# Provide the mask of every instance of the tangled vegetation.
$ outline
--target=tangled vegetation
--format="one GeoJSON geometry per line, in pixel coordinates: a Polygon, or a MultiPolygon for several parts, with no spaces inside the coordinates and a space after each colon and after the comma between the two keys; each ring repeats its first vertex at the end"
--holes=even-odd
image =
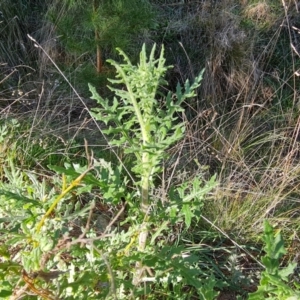
{"type": "Polygon", "coordinates": [[[90,1],[56,0],[46,1],[2,0],[0,4],[0,178],[0,299],[286,299],[300,299],[300,286],[298,273],[299,231],[299,188],[300,32],[299,5],[293,1],[250,0],[192,1],[165,0],[139,1],[134,0],[90,1]]]}

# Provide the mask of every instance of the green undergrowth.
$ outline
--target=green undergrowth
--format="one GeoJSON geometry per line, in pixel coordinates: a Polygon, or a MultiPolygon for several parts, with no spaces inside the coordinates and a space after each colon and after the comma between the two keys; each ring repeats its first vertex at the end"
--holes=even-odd
{"type": "Polygon", "coordinates": [[[263,237],[265,254],[262,258],[262,262],[266,270],[262,271],[258,288],[256,292],[250,294],[248,300],[271,299],[299,299],[300,295],[300,285],[296,280],[290,283],[290,279],[295,270],[297,263],[295,262],[289,262],[287,266],[280,268],[280,261],[282,257],[286,252],[283,239],[280,231],[275,232],[275,231],[267,220],[264,223],[264,233],[263,237]]]}
{"type": "Polygon", "coordinates": [[[27,169],[46,170],[48,165],[62,165],[66,162],[70,161],[85,162],[86,160],[84,146],[82,146],[75,141],[68,141],[54,133],[44,133],[42,129],[36,130],[31,128],[31,124],[23,118],[12,117],[3,119],[0,122],[1,165],[4,166],[9,162],[11,162],[20,169],[27,169]]]}
{"type": "MultiPolygon", "coordinates": [[[[283,203],[276,195],[263,190],[265,201],[256,190],[251,197],[244,185],[225,194],[220,177],[208,175],[207,168],[194,158],[195,172],[189,174],[185,168],[166,170],[173,145],[180,143],[189,129],[187,122],[182,121],[182,103],[194,98],[203,76],[202,71],[192,84],[187,80],[182,88],[179,84],[175,92],[161,93],[167,68],[162,47],[159,54],[154,46],[148,56],[144,46],[141,52],[139,65],[132,64],[124,52],[119,51],[124,62],[108,61],[116,70],[116,77],[110,80],[109,88],[114,95],[113,99],[102,98],[93,86],[89,86],[95,106],[90,112],[107,142],[103,149],[90,146],[87,140],[81,146],[75,138],[71,144],[55,135],[39,135],[35,128],[14,118],[2,120],[0,126],[1,163],[0,204],[0,270],[0,297],[6,299],[218,299],[230,292],[237,299],[295,299],[299,296],[297,279],[294,273],[297,264],[287,262],[290,257],[284,247],[282,236],[265,221],[264,230],[258,228],[269,215],[271,209],[283,203]],[[260,234],[263,234],[264,256],[260,259],[261,247],[260,234]],[[243,224],[255,223],[253,228],[242,228],[243,224]]],[[[245,150],[275,141],[261,137],[257,143],[254,136],[243,146],[245,150]]],[[[264,179],[264,173],[257,173],[253,178],[266,183],[269,178],[264,179]]],[[[281,225],[278,214],[269,219],[281,225]]],[[[262,146],[260,156],[266,155],[262,146]]]]}
{"type": "MultiPolygon", "coordinates": [[[[86,165],[65,160],[64,164],[50,164],[39,173],[18,167],[19,162],[12,149],[18,150],[18,143],[11,142],[7,157],[3,161],[1,189],[1,270],[1,297],[13,299],[34,294],[38,298],[51,299],[142,299],[151,292],[151,299],[192,298],[197,295],[202,299],[215,296],[219,293],[213,288],[220,286],[212,272],[202,272],[196,255],[181,243],[169,243],[170,229],[180,226],[188,229],[199,216],[205,195],[215,186],[214,178],[205,183],[202,178],[196,177],[164,191],[166,200],[162,201],[155,191],[154,179],[161,171],[161,162],[170,146],[183,137],[184,123],[178,121],[176,113],[181,111],[180,103],[193,95],[201,79],[201,73],[193,85],[186,82],[184,88],[178,87],[175,95],[170,93],[163,98],[165,110],[160,109],[161,104],[155,97],[158,86],[162,81],[165,70],[163,52],[155,59],[155,46],[147,59],[145,47],[141,52],[139,66],[133,66],[123,51],[124,65],[111,61],[117,71],[116,79],[110,81],[118,87],[111,87],[116,96],[113,101],[102,99],[91,86],[93,97],[98,103],[98,107],[94,109],[94,116],[108,126],[102,133],[111,136],[109,144],[123,148],[125,155],[133,155],[135,162],[130,170],[122,161],[118,164],[96,157],[86,144],[86,165]],[[140,76],[144,76],[146,85],[140,84],[140,76]],[[119,84],[125,84],[126,90],[118,88],[119,84]],[[46,177],[50,169],[55,173],[46,177]]],[[[19,125],[17,121],[11,120],[11,127],[7,127],[8,121],[2,125],[2,142],[17,132],[19,125]]],[[[27,150],[39,160],[39,151],[31,145],[27,150]]],[[[46,156],[49,146],[41,146],[46,156]]]]}

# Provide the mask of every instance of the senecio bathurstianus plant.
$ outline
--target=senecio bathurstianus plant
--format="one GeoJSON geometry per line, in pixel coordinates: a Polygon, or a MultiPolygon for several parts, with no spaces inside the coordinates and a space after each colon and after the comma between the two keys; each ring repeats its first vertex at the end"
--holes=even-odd
{"type": "MultiPolygon", "coordinates": [[[[123,58],[122,64],[112,60],[107,61],[116,68],[116,79],[109,79],[111,84],[110,89],[115,95],[112,101],[102,98],[93,86],[89,85],[92,96],[100,106],[94,109],[92,115],[98,120],[105,123],[108,128],[102,131],[111,137],[110,144],[124,149],[125,153],[134,155],[136,160],[132,170],[138,178],[137,184],[140,197],[140,211],[143,215],[143,219],[138,236],[138,251],[144,251],[149,233],[147,224],[151,203],[149,191],[154,185],[153,180],[156,174],[162,170],[160,166],[168,148],[183,137],[185,126],[184,122],[178,120],[178,113],[183,112],[182,103],[187,99],[195,96],[195,90],[199,87],[203,72],[195,79],[194,83],[190,85],[189,81],[185,82],[184,89],[178,84],[175,95],[170,92],[165,96],[158,95],[158,87],[167,84],[163,78],[169,67],[165,66],[164,49],[163,46],[157,58],[155,44],[152,49],[149,58],[147,58],[145,45],[143,45],[138,66],[133,64],[122,50],[117,50],[123,58]]],[[[133,280],[133,284],[138,284],[143,276],[144,270],[141,262],[136,263],[136,273],[133,280]]]]}

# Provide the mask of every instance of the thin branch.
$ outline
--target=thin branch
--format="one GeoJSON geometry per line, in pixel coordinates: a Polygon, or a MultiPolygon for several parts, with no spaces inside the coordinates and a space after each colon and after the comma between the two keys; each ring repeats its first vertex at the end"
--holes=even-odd
{"type": "Polygon", "coordinates": [[[213,227],[216,229],[227,238],[237,247],[248,255],[262,267],[265,268],[265,266],[253,256],[250,252],[245,249],[232,239],[229,236],[229,235],[224,232],[224,231],[214,224],[212,222],[202,215],[199,216],[204,219],[207,222],[213,227]]]}
{"type": "Polygon", "coordinates": [[[126,203],[124,204],[123,205],[119,211],[116,215],[110,222],[106,227],[105,232],[104,230],[103,234],[106,234],[110,229],[113,225],[118,219],[124,211],[126,206],[126,203]]]}
{"type": "Polygon", "coordinates": [[[109,274],[110,284],[111,282],[110,288],[110,292],[113,296],[115,300],[117,300],[117,296],[115,282],[114,277],[111,266],[106,255],[101,252],[103,251],[101,251],[93,245],[92,245],[94,250],[102,257],[107,267],[107,269],[109,274]]]}
{"type": "MultiPolygon", "coordinates": [[[[88,218],[85,228],[82,233],[79,237],[80,238],[86,237],[85,236],[88,231],[90,227],[91,220],[93,215],[93,211],[95,207],[95,203],[94,200],[91,204],[88,218]]],[[[83,247],[83,243],[81,243],[81,247],[83,247]]]]}
{"type": "Polygon", "coordinates": [[[84,238],[85,234],[86,236],[86,231],[79,236],[79,237],[72,241],[66,242],[65,247],[66,248],[70,248],[72,245],[80,243],[83,244],[91,244],[95,241],[103,239],[108,237],[112,237],[114,235],[112,234],[108,234],[108,233],[110,229],[118,219],[123,212],[124,212],[126,205],[127,204],[124,204],[116,215],[110,222],[106,227],[105,231],[99,236],[91,238],[84,238]]]}

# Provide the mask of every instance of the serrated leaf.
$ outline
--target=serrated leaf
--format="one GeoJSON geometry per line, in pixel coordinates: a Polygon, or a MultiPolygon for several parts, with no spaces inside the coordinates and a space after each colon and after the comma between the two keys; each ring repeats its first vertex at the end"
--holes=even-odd
{"type": "Polygon", "coordinates": [[[42,207],[42,205],[40,201],[34,200],[26,197],[22,195],[17,194],[9,191],[4,190],[0,190],[0,195],[5,197],[8,199],[6,200],[12,199],[18,201],[18,203],[23,204],[21,205],[30,203],[39,207],[42,207]]]}
{"type": "Polygon", "coordinates": [[[169,222],[168,221],[164,221],[160,226],[161,227],[157,228],[155,232],[152,236],[150,244],[153,244],[154,243],[156,238],[159,236],[162,231],[168,228],[168,226],[167,226],[169,222]]]}
{"type": "Polygon", "coordinates": [[[194,216],[193,212],[192,212],[189,204],[183,204],[182,211],[182,212],[184,215],[185,220],[185,224],[188,230],[189,226],[190,228],[192,217],[194,216]]]}
{"type": "Polygon", "coordinates": [[[220,293],[213,289],[216,287],[217,283],[217,282],[214,276],[212,274],[211,276],[203,280],[202,279],[201,286],[198,290],[199,296],[200,296],[200,300],[216,299],[219,294],[220,293]]]}
{"type": "Polygon", "coordinates": [[[284,268],[279,270],[278,273],[278,274],[283,280],[288,281],[288,276],[289,276],[294,273],[295,268],[296,270],[297,264],[298,263],[289,263],[289,265],[288,266],[284,268]]]}
{"type": "Polygon", "coordinates": [[[14,237],[6,241],[6,244],[9,245],[15,245],[15,246],[19,244],[21,242],[25,242],[26,240],[26,235],[20,234],[18,235],[14,234],[14,237]]]}

